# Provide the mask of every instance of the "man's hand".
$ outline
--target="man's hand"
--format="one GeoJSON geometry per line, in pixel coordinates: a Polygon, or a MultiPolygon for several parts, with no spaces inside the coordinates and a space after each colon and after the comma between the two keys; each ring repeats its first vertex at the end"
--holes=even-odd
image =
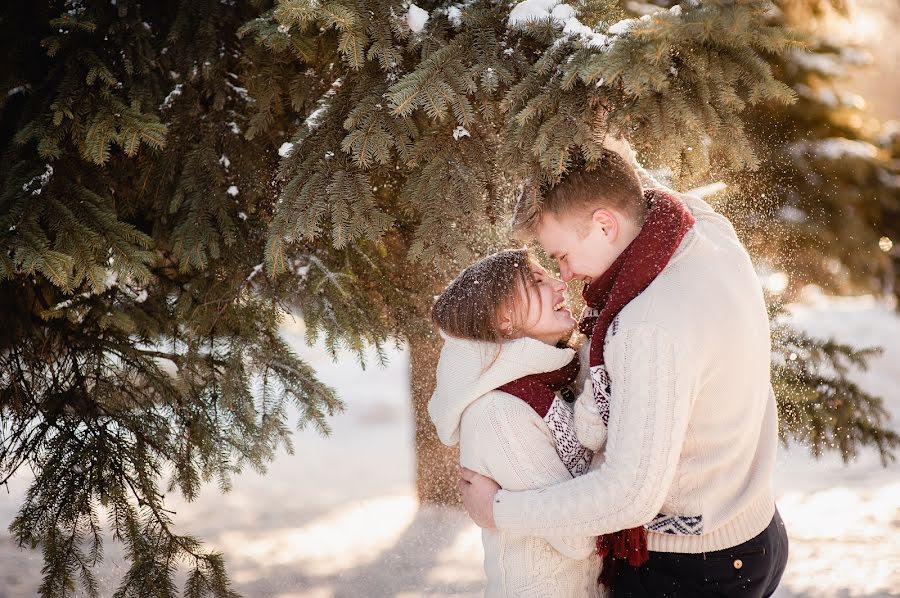
{"type": "Polygon", "coordinates": [[[495,495],[501,488],[495,481],[461,466],[460,473],[459,488],[465,508],[473,521],[481,528],[490,529],[495,529],[493,514],[493,500],[495,495]]]}

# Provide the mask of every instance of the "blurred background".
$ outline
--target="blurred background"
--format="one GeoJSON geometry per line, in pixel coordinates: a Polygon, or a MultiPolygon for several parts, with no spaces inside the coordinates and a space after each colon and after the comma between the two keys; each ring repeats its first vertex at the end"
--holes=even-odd
{"type": "Polygon", "coordinates": [[[900,19],[900,3],[884,0],[858,0],[856,9],[857,15],[849,26],[848,34],[860,38],[874,58],[872,67],[851,73],[845,84],[848,90],[854,91],[867,99],[873,115],[886,120],[900,118],[900,40],[895,34],[895,28],[900,19]]]}

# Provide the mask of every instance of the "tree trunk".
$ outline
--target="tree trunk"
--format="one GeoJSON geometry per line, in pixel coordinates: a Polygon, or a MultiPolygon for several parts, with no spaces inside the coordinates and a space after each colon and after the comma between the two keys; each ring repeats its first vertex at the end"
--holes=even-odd
{"type": "Polygon", "coordinates": [[[441,343],[440,338],[435,332],[409,339],[410,359],[410,376],[415,428],[416,484],[417,494],[420,504],[460,505],[461,501],[457,486],[459,457],[458,446],[450,448],[441,443],[427,412],[427,405],[435,386],[437,365],[441,343]]]}

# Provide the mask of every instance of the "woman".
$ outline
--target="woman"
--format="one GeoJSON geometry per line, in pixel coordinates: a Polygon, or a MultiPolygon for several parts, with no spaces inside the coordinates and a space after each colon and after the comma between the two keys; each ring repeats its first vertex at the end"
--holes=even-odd
{"type": "MultiPolygon", "coordinates": [[[[587,472],[594,455],[577,441],[575,432],[572,385],[579,379],[579,363],[574,349],[566,345],[576,323],[565,305],[565,284],[554,278],[525,250],[507,250],[493,254],[465,269],[438,298],[431,315],[445,340],[437,371],[437,385],[428,410],[442,441],[450,446],[459,442],[461,465],[490,477],[509,490],[541,488],[587,472]]],[[[598,581],[601,561],[595,553],[595,537],[535,537],[511,536],[492,530],[483,530],[487,597],[589,597],[605,595],[598,581]]]]}

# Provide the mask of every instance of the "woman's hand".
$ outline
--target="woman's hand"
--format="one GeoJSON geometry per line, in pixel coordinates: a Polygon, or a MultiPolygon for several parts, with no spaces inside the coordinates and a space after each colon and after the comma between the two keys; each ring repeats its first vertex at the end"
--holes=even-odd
{"type": "Polygon", "coordinates": [[[501,488],[495,481],[466,468],[461,466],[460,471],[459,490],[465,507],[472,520],[481,528],[490,529],[495,529],[493,514],[493,498],[501,488]]]}
{"type": "Polygon", "coordinates": [[[626,162],[636,169],[640,165],[638,165],[635,152],[628,141],[625,137],[615,137],[610,134],[607,134],[603,142],[603,147],[614,151],[624,158],[626,162]]]}

